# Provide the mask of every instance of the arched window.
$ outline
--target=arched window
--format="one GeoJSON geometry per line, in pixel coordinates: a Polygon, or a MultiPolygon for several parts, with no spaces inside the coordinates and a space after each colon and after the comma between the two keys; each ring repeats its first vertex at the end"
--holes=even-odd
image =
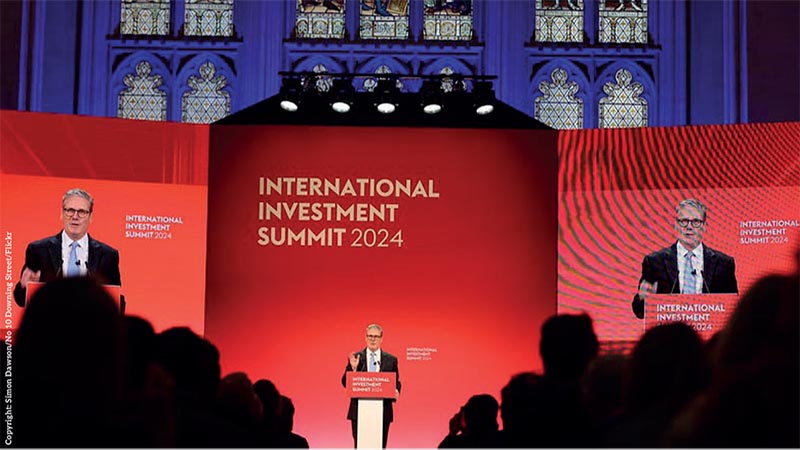
{"type": "Polygon", "coordinates": [[[170,10],[170,0],[121,0],[121,12],[120,33],[124,35],[167,35],[169,32],[170,10]]]}
{"type": "Polygon", "coordinates": [[[453,92],[456,87],[461,90],[466,90],[466,85],[462,78],[458,83],[455,79],[455,77],[450,77],[455,73],[453,69],[449,66],[444,66],[438,73],[445,76],[441,80],[441,88],[442,92],[447,93],[453,92]]]}
{"type": "Polygon", "coordinates": [[[199,71],[200,77],[192,75],[188,78],[187,83],[192,89],[184,93],[182,97],[182,105],[181,118],[182,122],[195,123],[211,123],[228,115],[231,110],[231,98],[229,93],[223,89],[227,86],[227,79],[224,75],[215,76],[216,68],[209,60],[200,66],[199,71]]]}
{"type": "Polygon", "coordinates": [[[647,22],[648,18],[648,0],[599,0],[599,42],[604,43],[635,44],[646,44],[648,40],[647,22]]]}
{"type": "Polygon", "coordinates": [[[407,39],[409,34],[409,0],[359,0],[360,10],[360,29],[359,34],[362,39],[407,39]]]}
{"type": "MultiPolygon", "coordinates": [[[[378,82],[377,78],[370,77],[365,79],[364,78],[363,86],[364,90],[372,93],[377,86],[378,82]]],[[[382,74],[389,74],[393,73],[390,67],[384,64],[382,64],[375,69],[374,73],[379,75],[382,74]]],[[[396,85],[398,89],[402,89],[403,85],[402,81],[398,79],[396,85]]]]}
{"type": "Polygon", "coordinates": [[[454,0],[450,1],[440,0],[425,0],[424,5],[424,39],[429,40],[471,40],[473,32],[473,15],[472,6],[473,0],[454,0]]]}
{"type": "Polygon", "coordinates": [[[185,11],[184,34],[187,36],[220,36],[224,37],[233,35],[233,12],[234,0],[185,0],[185,11]]]}
{"type": "Polygon", "coordinates": [[[296,10],[295,33],[297,38],[342,39],[345,31],[345,0],[296,0],[297,6],[296,10]]]}
{"type": "Polygon", "coordinates": [[[536,0],[535,15],[535,41],[540,42],[583,42],[584,20],[584,0],[536,0]]]}
{"type": "Polygon", "coordinates": [[[599,128],[606,128],[646,127],[648,124],[646,99],[640,97],[644,90],[643,85],[638,82],[632,82],[633,78],[631,72],[625,69],[619,69],[615,75],[616,83],[608,82],[602,87],[607,96],[599,100],[599,128]]]}
{"type": "Polygon", "coordinates": [[[303,77],[303,84],[307,86],[311,83],[313,83],[316,90],[320,92],[329,92],[332,87],[333,83],[331,76],[327,75],[328,71],[327,67],[323,64],[320,63],[315,65],[312,69],[314,76],[303,77]]]}
{"type": "Polygon", "coordinates": [[[578,82],[568,80],[568,74],[564,69],[556,68],[551,73],[552,84],[543,80],[539,86],[539,91],[543,94],[535,99],[535,110],[534,117],[541,122],[557,129],[578,129],[583,128],[583,100],[574,96],[579,90],[578,82]]]}
{"type": "Polygon", "coordinates": [[[165,121],[167,117],[167,94],[159,89],[162,83],[162,77],[158,75],[150,75],[152,68],[149,62],[141,61],[136,66],[136,74],[129,74],[124,77],[123,82],[127,88],[121,91],[118,96],[117,117],[131,119],[165,121]]]}

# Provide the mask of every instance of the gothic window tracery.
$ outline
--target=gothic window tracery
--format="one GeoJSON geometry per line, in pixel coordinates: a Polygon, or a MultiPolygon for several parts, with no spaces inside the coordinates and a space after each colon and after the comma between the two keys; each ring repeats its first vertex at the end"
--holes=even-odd
{"type": "Polygon", "coordinates": [[[234,0],[185,0],[185,11],[184,34],[188,36],[200,36],[227,37],[233,35],[233,14],[234,0]]]}
{"type": "Polygon", "coordinates": [[[121,9],[120,32],[123,35],[167,35],[169,32],[170,10],[170,0],[121,0],[121,9]]]}
{"type": "Polygon", "coordinates": [[[535,13],[535,42],[583,42],[584,26],[584,0],[536,0],[535,13]]]}
{"type": "Polygon", "coordinates": [[[210,123],[218,120],[231,113],[231,96],[225,89],[228,83],[227,78],[223,75],[216,75],[216,68],[212,62],[208,61],[201,65],[198,71],[200,76],[191,75],[186,82],[192,89],[183,94],[181,117],[182,122],[195,123],[210,123]]]}
{"type": "Polygon", "coordinates": [[[308,39],[343,39],[345,30],[345,0],[296,0],[296,9],[295,32],[296,37],[308,39]]]}
{"type": "Polygon", "coordinates": [[[647,110],[647,100],[641,97],[644,91],[643,85],[633,80],[632,73],[626,69],[619,69],[615,74],[616,83],[608,82],[604,84],[603,91],[607,96],[599,100],[599,128],[606,128],[646,127],[648,123],[647,110]]]}
{"type": "Polygon", "coordinates": [[[135,74],[126,74],[123,80],[123,84],[128,87],[118,94],[118,100],[117,117],[131,119],[165,121],[167,117],[167,94],[159,88],[163,81],[161,75],[151,75],[152,67],[148,61],[141,61],[136,65],[135,74]]]}
{"type": "Polygon", "coordinates": [[[579,84],[574,81],[568,81],[568,72],[561,68],[555,68],[550,75],[552,82],[542,81],[539,85],[539,91],[543,94],[535,99],[535,110],[534,117],[541,122],[557,129],[578,129],[583,128],[583,100],[574,96],[579,90],[579,84]]]}

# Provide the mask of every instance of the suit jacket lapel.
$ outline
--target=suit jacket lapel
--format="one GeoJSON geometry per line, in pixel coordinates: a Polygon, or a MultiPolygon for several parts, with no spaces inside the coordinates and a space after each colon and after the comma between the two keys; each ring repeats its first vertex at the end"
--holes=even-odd
{"type": "Polygon", "coordinates": [[[707,289],[708,288],[709,290],[713,283],[713,275],[715,271],[717,260],[715,252],[708,247],[704,245],[703,258],[703,269],[702,273],[703,281],[703,292],[710,293],[707,289]]]}
{"type": "Polygon", "coordinates": [[[100,247],[95,240],[88,236],[88,252],[87,269],[89,274],[95,273],[97,266],[99,262],[99,249],[100,247]]]}
{"type": "Polygon", "coordinates": [[[665,268],[667,272],[670,291],[668,293],[672,294],[677,287],[679,291],[679,284],[677,283],[678,275],[678,263],[677,246],[677,242],[669,248],[668,260],[665,268]]]}
{"type": "Polygon", "coordinates": [[[62,271],[63,262],[62,255],[62,237],[60,232],[57,235],[51,238],[48,247],[48,251],[50,260],[56,276],[57,277],[63,276],[62,271]]]}

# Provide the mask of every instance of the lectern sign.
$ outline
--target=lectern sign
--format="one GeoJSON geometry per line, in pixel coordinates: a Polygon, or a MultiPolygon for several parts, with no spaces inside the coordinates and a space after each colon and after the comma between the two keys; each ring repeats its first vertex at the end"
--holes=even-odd
{"type": "Polygon", "coordinates": [[[355,398],[394,398],[396,386],[396,373],[392,372],[348,372],[346,375],[346,389],[349,396],[355,398]]]}
{"type": "Polygon", "coordinates": [[[685,295],[649,294],[645,302],[646,308],[645,314],[646,330],[658,325],[678,321],[686,323],[693,327],[703,339],[708,339],[715,333],[723,329],[728,319],[736,307],[739,298],[738,294],[691,294],[685,295]]]}

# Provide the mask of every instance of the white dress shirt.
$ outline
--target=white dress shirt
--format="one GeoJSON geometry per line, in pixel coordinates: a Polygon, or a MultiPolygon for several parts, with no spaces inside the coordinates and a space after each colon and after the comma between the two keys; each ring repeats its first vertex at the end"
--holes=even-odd
{"type": "MultiPolygon", "coordinates": [[[[78,246],[76,249],[76,254],[80,267],[80,276],[87,276],[88,270],[87,263],[89,254],[88,239],[88,234],[84,234],[82,238],[78,240],[78,246]]],[[[62,229],[61,239],[62,237],[62,265],[61,274],[65,277],[68,272],[69,257],[71,250],[70,246],[73,241],[62,229]]]]}

